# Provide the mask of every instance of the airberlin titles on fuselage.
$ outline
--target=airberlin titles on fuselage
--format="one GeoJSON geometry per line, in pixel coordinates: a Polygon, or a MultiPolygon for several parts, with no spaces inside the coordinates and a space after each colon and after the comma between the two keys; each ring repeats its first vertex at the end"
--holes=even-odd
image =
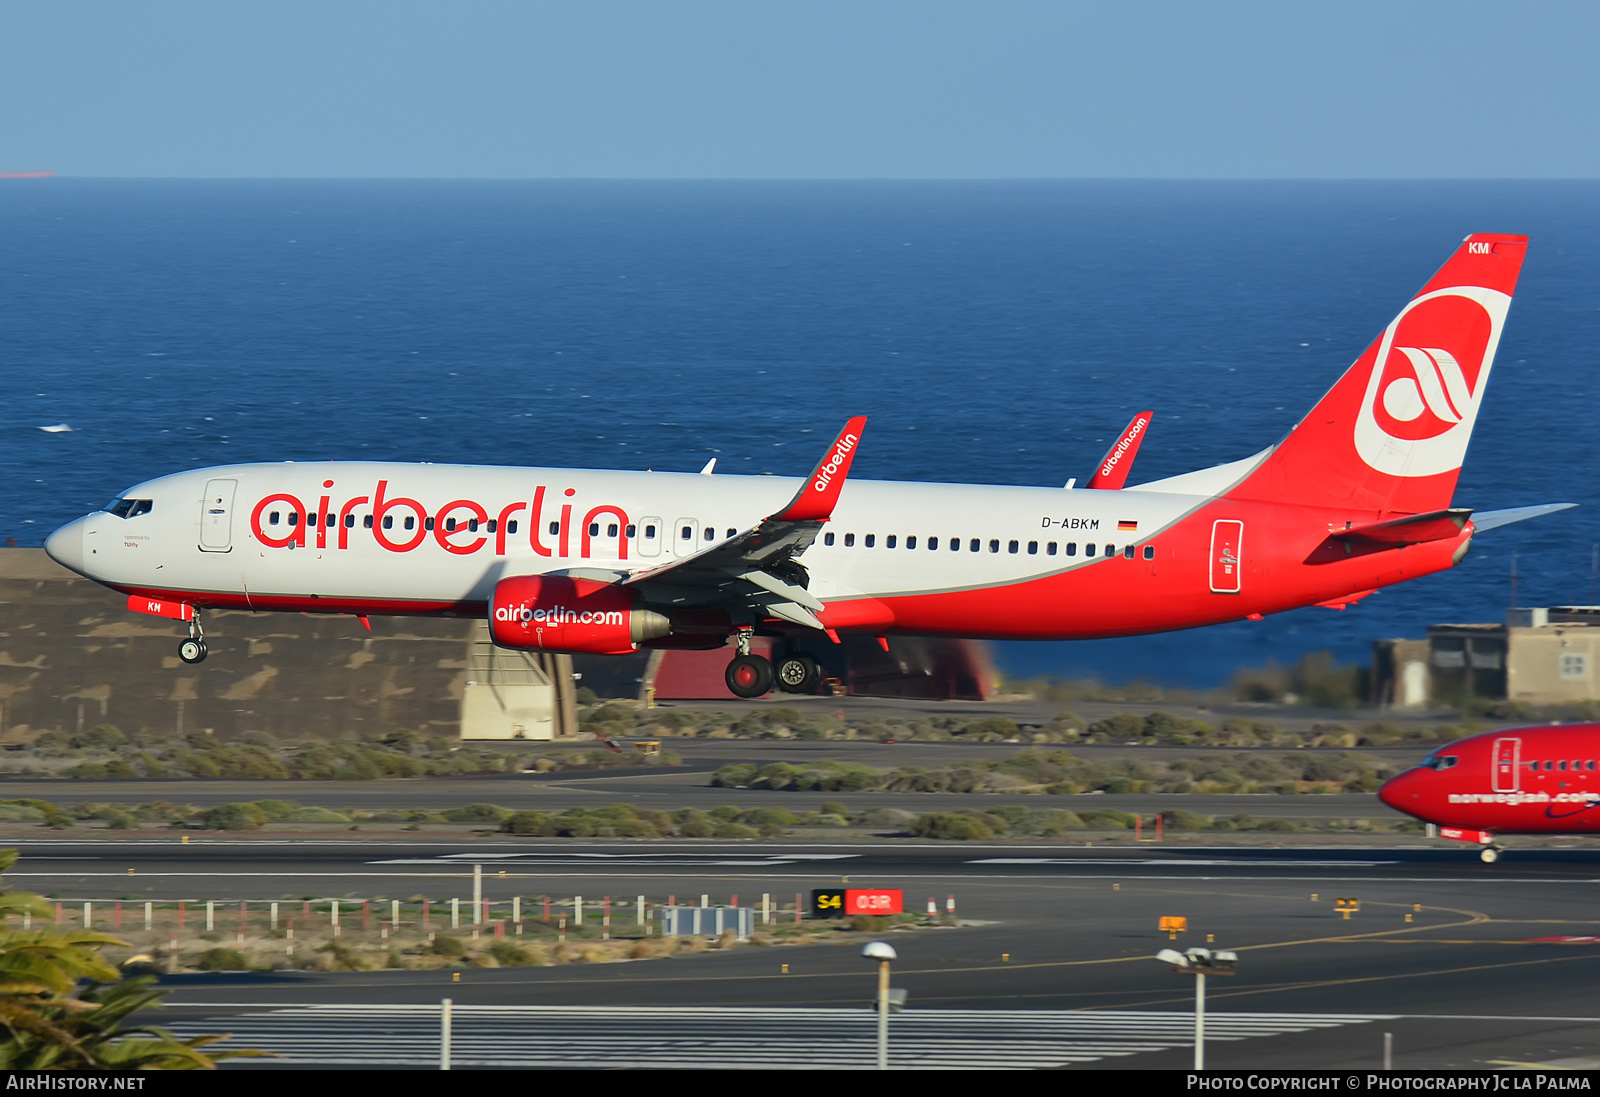
{"type": "MultiPolygon", "coordinates": [[[[494,512],[472,499],[454,499],[431,511],[416,498],[391,493],[390,481],[379,479],[372,494],[352,497],[335,506],[330,495],[321,495],[314,511],[293,493],[279,492],[265,496],[251,508],[251,533],[267,548],[305,547],[350,549],[352,535],[357,529],[370,532],[374,541],[389,552],[404,553],[416,550],[430,537],[444,550],[456,555],[469,555],[484,549],[492,542],[494,555],[507,555],[508,538],[519,535],[521,517],[528,520],[527,540],[531,551],[541,557],[571,557],[574,504],[565,501],[546,528],[544,515],[547,486],[536,486],[530,503],[520,500],[502,505],[494,512]],[[283,504],[287,512],[272,510],[273,504],[283,504]]],[[[591,558],[596,519],[606,518],[606,535],[617,539],[617,559],[628,560],[628,541],[635,536],[626,511],[618,505],[603,502],[587,509],[578,525],[578,557],[591,558]]],[[[576,496],[576,488],[565,488],[564,498],[576,496]]],[[[322,484],[325,491],[335,486],[330,479],[322,484]]]]}

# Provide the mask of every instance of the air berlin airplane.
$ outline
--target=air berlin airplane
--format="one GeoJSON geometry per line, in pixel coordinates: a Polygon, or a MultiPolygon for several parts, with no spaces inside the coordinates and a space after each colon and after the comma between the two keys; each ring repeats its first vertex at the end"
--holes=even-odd
{"type": "Polygon", "coordinates": [[[508,648],[617,655],[645,648],[718,648],[736,641],[726,680],[737,696],[814,691],[821,672],[795,639],[902,633],[1000,639],[1089,639],[1190,628],[1314,605],[1342,608],[1379,588],[1451,567],[1465,556],[1473,533],[1561,506],[1479,514],[1450,504],[1526,248],[1525,236],[1472,235],[1305,418],[1280,442],[1247,459],[1130,488],[1122,485],[1150,416],[1137,416],[1084,490],[846,480],[865,422],[851,418],[807,479],[585,470],[341,462],[232,465],[170,475],[141,484],[48,537],[46,551],[62,565],[130,596],[128,608],[189,623],[179,654],[191,664],[206,657],[200,614],[207,609],[487,617],[495,643],[508,648]],[[749,650],[756,634],[780,638],[776,666],[749,650]]]}
{"type": "Polygon", "coordinates": [[[1502,730],[1477,734],[1442,747],[1417,766],[1389,780],[1379,791],[1380,799],[1390,807],[1437,826],[1442,837],[1482,844],[1481,859],[1496,862],[1502,852],[1494,837],[1505,834],[1600,835],[1600,774],[1596,768],[1597,725],[1592,723],[1502,730]]]}

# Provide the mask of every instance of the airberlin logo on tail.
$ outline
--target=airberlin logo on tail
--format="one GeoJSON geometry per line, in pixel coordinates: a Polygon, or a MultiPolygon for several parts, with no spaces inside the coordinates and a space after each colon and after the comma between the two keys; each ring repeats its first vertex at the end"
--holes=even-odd
{"type": "Polygon", "coordinates": [[[1414,299],[1386,330],[1378,343],[1354,430],[1355,450],[1370,467],[1390,475],[1410,477],[1432,476],[1457,469],[1463,461],[1511,297],[1483,287],[1462,286],[1438,290],[1414,299]]]}
{"type": "Polygon", "coordinates": [[[839,438],[835,448],[827,461],[819,468],[812,487],[817,492],[825,492],[839,469],[859,441],[855,433],[846,433],[839,438]]]}

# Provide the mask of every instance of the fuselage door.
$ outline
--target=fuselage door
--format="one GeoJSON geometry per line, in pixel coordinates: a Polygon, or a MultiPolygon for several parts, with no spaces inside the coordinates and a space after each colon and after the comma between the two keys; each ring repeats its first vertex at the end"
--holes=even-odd
{"type": "Polygon", "coordinates": [[[237,484],[235,479],[214,479],[207,482],[201,517],[200,547],[202,551],[217,552],[228,552],[231,548],[231,516],[237,484]]]}
{"type": "Polygon", "coordinates": [[[696,552],[700,546],[699,533],[699,520],[690,518],[680,518],[674,524],[672,531],[672,541],[674,554],[678,556],[689,556],[696,552]]]}
{"type": "Polygon", "coordinates": [[[1519,790],[1520,768],[1520,737],[1501,737],[1494,740],[1494,758],[1492,778],[1492,790],[1496,792],[1515,792],[1519,790]]]}
{"type": "Polygon", "coordinates": [[[1243,522],[1236,520],[1216,520],[1213,525],[1210,556],[1210,590],[1216,593],[1240,593],[1241,586],[1243,522]]]}
{"type": "Polygon", "coordinates": [[[659,517],[641,517],[637,523],[636,553],[643,557],[653,557],[660,554],[663,537],[663,523],[659,517]]]}

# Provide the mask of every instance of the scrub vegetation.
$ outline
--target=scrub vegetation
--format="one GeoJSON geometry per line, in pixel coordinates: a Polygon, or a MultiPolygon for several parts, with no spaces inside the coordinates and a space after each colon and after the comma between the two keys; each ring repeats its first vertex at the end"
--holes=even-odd
{"type": "Polygon", "coordinates": [[[1304,747],[1346,747],[1447,742],[1481,729],[1455,724],[1405,727],[1376,721],[1356,725],[1334,722],[1313,724],[1306,732],[1290,731],[1268,721],[1229,716],[1214,723],[1161,711],[1123,712],[1093,722],[1066,710],[1040,725],[1023,725],[1004,717],[935,716],[874,718],[849,724],[832,713],[809,711],[786,705],[761,706],[734,715],[714,710],[682,709],[647,709],[616,701],[588,709],[583,719],[584,729],[614,737],[697,737],[718,739],[885,740],[908,741],[1009,742],[1043,745],[1106,744],[1299,748],[1304,747]]]}
{"type": "Polygon", "coordinates": [[[1288,753],[1249,751],[1160,760],[1123,759],[1088,761],[1064,751],[1025,751],[1002,761],[969,760],[937,767],[905,766],[887,770],[826,760],[806,763],[734,764],[715,771],[711,784],[721,787],[797,791],[1081,794],[1091,792],[1120,793],[1304,793],[1371,792],[1400,769],[1395,764],[1360,753],[1288,753]]]}
{"type": "Polygon", "coordinates": [[[287,743],[259,730],[226,740],[202,731],[186,735],[125,732],[107,723],[80,733],[44,732],[26,744],[7,749],[0,764],[0,775],[89,779],[202,777],[206,778],[367,780],[523,772],[545,772],[645,766],[677,766],[682,760],[671,750],[652,756],[618,755],[600,748],[507,751],[403,730],[372,740],[309,740],[287,743]]]}

